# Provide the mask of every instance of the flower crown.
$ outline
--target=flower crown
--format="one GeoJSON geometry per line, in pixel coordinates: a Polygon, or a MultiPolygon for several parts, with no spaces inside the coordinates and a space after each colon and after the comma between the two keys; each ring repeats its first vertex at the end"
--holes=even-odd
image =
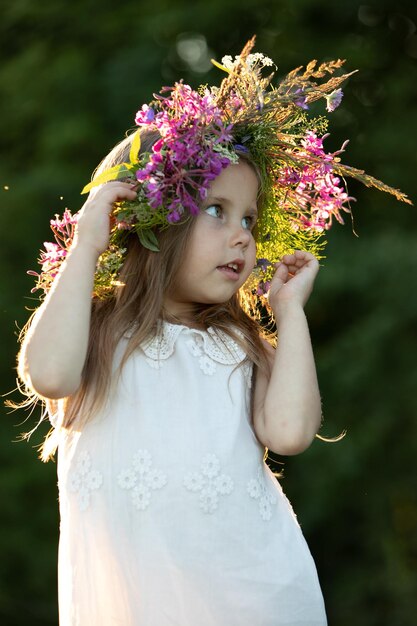
{"type": "MultiPolygon", "coordinates": [[[[326,153],[323,146],[328,124],[326,116],[308,117],[309,103],[325,98],[327,112],[333,112],[344,96],[340,86],[353,72],[339,76],[331,76],[344,64],[343,60],[329,61],[317,66],[316,60],[292,71],[274,88],[271,83],[274,74],[263,77],[263,70],[275,64],[261,53],[251,53],[255,42],[253,37],[235,59],[226,55],[221,63],[212,62],[227,74],[219,87],[202,86],[196,91],[181,81],[170,88],[165,86],[150,104],[144,104],[138,112],[135,120],[139,128],[132,137],[129,161],[115,166],[99,174],[81,192],[85,193],[95,186],[117,179],[132,179],[139,182],[137,200],[116,203],[109,247],[98,259],[95,277],[94,295],[99,298],[112,297],[126,253],[125,243],[128,234],[134,230],[143,246],[158,252],[158,230],[184,221],[199,212],[199,204],[206,196],[209,185],[224,168],[239,161],[239,155],[246,156],[255,166],[261,178],[262,204],[255,234],[258,260],[251,277],[245,285],[246,293],[253,298],[262,297],[268,290],[275,263],[285,254],[298,249],[308,250],[321,259],[325,242],[324,234],[335,220],[343,224],[343,213],[350,213],[350,198],[344,185],[345,177],[352,177],[371,187],[393,194],[398,200],[411,203],[407,196],[359,170],[343,164],[339,157],[347,142],[336,152],[326,153]],[[142,130],[154,131],[159,138],[149,152],[140,152],[142,130]]],[[[78,216],[66,210],[62,218],[50,220],[56,243],[46,243],[40,257],[42,273],[28,272],[38,277],[34,290],[48,291],[71,246],[78,216]]]]}

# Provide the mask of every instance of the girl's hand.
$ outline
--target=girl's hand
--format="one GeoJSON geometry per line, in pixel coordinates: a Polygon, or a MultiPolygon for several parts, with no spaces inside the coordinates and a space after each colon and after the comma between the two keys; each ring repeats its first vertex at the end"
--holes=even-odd
{"type": "Polygon", "coordinates": [[[134,200],[136,197],[136,185],[116,181],[107,183],[92,189],[85,203],[79,213],[75,238],[75,245],[90,246],[98,256],[104,252],[108,246],[110,231],[110,216],[115,204],[113,203],[125,200],[134,200]]]}
{"type": "Polygon", "coordinates": [[[295,303],[304,307],[312,291],[314,282],[319,269],[319,263],[313,254],[298,250],[293,254],[284,256],[281,262],[276,265],[276,271],[272,280],[269,292],[269,303],[276,314],[290,303],[295,303]]]}

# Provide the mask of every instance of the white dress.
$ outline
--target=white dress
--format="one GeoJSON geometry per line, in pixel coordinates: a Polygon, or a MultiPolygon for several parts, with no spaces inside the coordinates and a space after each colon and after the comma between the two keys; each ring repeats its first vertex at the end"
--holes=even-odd
{"type": "MultiPolygon", "coordinates": [[[[249,409],[252,366],[246,363],[236,368],[246,357],[238,345],[223,333],[196,330],[163,322],[159,334],[134,353],[124,368],[120,381],[106,408],[78,432],[63,435],[59,447],[58,475],[61,519],[59,557],[60,626],[324,626],[327,622],[316,569],[294,513],[277,480],[263,461],[264,449],[253,433],[249,409]]],[[[126,344],[125,338],[117,349],[116,363],[126,344]]]]}

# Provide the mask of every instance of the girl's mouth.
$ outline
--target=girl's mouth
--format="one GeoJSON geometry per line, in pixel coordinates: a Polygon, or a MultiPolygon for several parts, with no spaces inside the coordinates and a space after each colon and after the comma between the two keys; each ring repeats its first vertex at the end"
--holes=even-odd
{"type": "Polygon", "coordinates": [[[227,264],[216,267],[220,271],[226,276],[236,281],[239,277],[244,264],[242,260],[237,260],[227,264]]]}

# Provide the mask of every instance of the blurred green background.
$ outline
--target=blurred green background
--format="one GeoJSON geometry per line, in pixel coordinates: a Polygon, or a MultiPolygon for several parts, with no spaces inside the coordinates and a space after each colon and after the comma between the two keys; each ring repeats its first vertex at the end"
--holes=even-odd
{"type": "MultiPolygon", "coordinates": [[[[49,219],[68,206],[75,212],[83,203],[79,193],[99,160],[133,123],[135,111],[162,86],[182,77],[192,85],[219,83],[222,74],[210,65],[210,59],[238,53],[250,35],[257,34],[257,48],[278,62],[278,76],[313,59],[347,58],[347,70],[359,69],[346,86],[342,106],[332,114],[327,150],[336,150],[347,137],[350,141],[344,160],[413,196],[416,175],[417,81],[417,11],[415,1],[332,2],[325,0],[235,0],[134,2],[112,3],[102,0],[1,0],[0,124],[1,158],[0,176],[1,348],[1,393],[15,388],[16,336],[37,300],[29,293],[34,281],[24,272],[37,268],[36,258],[44,240],[50,240],[49,219]]],[[[348,191],[357,198],[354,208],[356,238],[349,223],[330,232],[327,256],[308,308],[322,394],[325,422],[322,433],[332,437],[347,428],[346,439],[334,445],[317,441],[305,454],[289,459],[271,459],[274,470],[285,460],[283,486],[292,501],[318,566],[331,626],[411,626],[417,619],[417,268],[416,209],[383,194],[351,183],[348,191]]],[[[38,462],[36,448],[47,429],[41,428],[28,443],[17,443],[19,434],[36,424],[36,411],[24,425],[25,411],[10,413],[2,408],[0,447],[1,472],[0,565],[0,622],[6,626],[57,624],[56,577],[58,522],[55,464],[38,462]]]]}

